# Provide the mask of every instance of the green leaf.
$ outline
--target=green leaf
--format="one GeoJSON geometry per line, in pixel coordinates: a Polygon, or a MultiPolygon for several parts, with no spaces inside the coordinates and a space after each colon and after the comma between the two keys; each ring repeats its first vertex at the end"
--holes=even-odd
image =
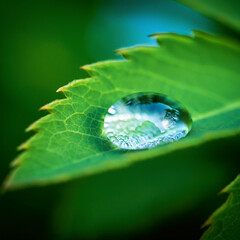
{"type": "Polygon", "coordinates": [[[209,140],[239,134],[240,114],[239,88],[240,84],[239,77],[240,47],[230,41],[195,31],[194,37],[190,37],[173,34],[156,34],[155,36],[161,47],[136,47],[118,51],[129,61],[109,61],[98,63],[84,67],[92,77],[87,79],[77,80],[59,89],[67,98],[54,102],[42,108],[52,112],[30,126],[28,130],[35,130],[39,132],[23,145],[19,149],[26,149],[12,164],[15,168],[8,178],[5,184],[5,188],[16,188],[35,184],[39,185],[62,182],[75,178],[109,170],[128,166],[135,162],[150,159],[180,149],[194,146],[209,140]],[[122,97],[132,93],[145,91],[163,93],[181,102],[191,113],[193,120],[193,127],[190,135],[180,141],[150,150],[128,152],[117,149],[107,140],[103,130],[103,120],[108,108],[122,97]]]}
{"type": "MultiPolygon", "coordinates": [[[[98,236],[104,239],[113,239],[117,236],[131,233],[135,231],[140,235],[145,231],[155,225],[159,229],[162,223],[167,226],[171,222],[176,221],[181,229],[181,215],[185,214],[190,212],[192,219],[198,219],[199,225],[195,227],[200,230],[200,224],[204,222],[212,207],[209,208],[204,205],[215,207],[216,195],[219,191],[232,177],[237,159],[232,153],[232,148],[238,146],[239,138],[232,138],[222,139],[202,144],[190,149],[184,149],[161,156],[161,159],[155,157],[148,161],[144,161],[130,167],[92,176],[75,181],[71,184],[67,184],[61,196],[52,221],[53,227],[53,232],[57,235],[57,239],[75,239],[98,236]],[[231,161],[225,162],[228,156],[232,156],[231,161]]],[[[169,239],[173,239],[170,232],[169,239]]],[[[196,239],[190,237],[185,239],[196,239]]]]}
{"type": "Polygon", "coordinates": [[[240,234],[240,175],[222,191],[230,193],[230,194],[226,202],[220,208],[216,210],[206,223],[206,225],[211,224],[210,228],[204,234],[201,239],[204,240],[239,240],[240,234]]]}
{"type": "Polygon", "coordinates": [[[189,0],[177,0],[180,2],[187,5],[204,14],[228,26],[239,32],[240,32],[240,16],[239,12],[240,6],[240,1],[236,0],[193,0],[195,1],[189,0]]]}

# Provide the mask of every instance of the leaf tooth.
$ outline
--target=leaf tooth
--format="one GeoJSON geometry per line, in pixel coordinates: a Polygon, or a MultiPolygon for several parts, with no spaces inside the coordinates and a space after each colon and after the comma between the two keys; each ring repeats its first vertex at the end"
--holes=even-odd
{"type": "Polygon", "coordinates": [[[157,33],[149,35],[149,37],[152,37],[157,40],[158,43],[161,47],[163,43],[169,41],[179,42],[180,41],[188,43],[192,41],[193,39],[192,37],[185,35],[181,35],[174,33],[157,33]]]}
{"type": "Polygon", "coordinates": [[[20,165],[21,165],[22,161],[22,155],[21,154],[14,159],[13,160],[10,164],[10,167],[13,167],[11,168],[16,167],[20,165]]]}
{"type": "MultiPolygon", "coordinates": [[[[122,55],[125,59],[130,60],[130,61],[133,60],[137,61],[139,57],[139,54],[145,53],[150,51],[156,48],[155,46],[149,46],[146,50],[146,47],[141,45],[139,45],[135,46],[126,48],[122,48],[115,51],[115,53],[122,55]]],[[[123,60],[122,62],[124,62],[123,60]]]]}
{"type": "Polygon", "coordinates": [[[212,224],[212,220],[211,217],[209,218],[202,224],[201,228],[204,228],[212,224]]]}
{"type": "MultiPolygon", "coordinates": [[[[0,190],[1,190],[2,193],[5,193],[7,191],[16,189],[14,185],[12,185],[12,179],[15,174],[15,173],[13,170],[4,180],[0,190]]],[[[11,162],[10,167],[14,167],[13,168],[17,167],[22,164],[22,160],[24,160],[21,154],[20,156],[19,156],[11,162]]]]}
{"type": "MultiPolygon", "coordinates": [[[[12,188],[11,184],[11,180],[12,176],[14,173],[15,172],[11,172],[5,179],[2,185],[0,191],[1,189],[1,193],[3,193],[12,188]]],[[[22,164],[23,160],[22,154],[19,155],[14,159],[13,160],[10,164],[10,167],[13,168],[17,167],[22,164]]]]}
{"type": "MultiPolygon", "coordinates": [[[[11,188],[10,185],[11,187],[10,179],[12,178],[12,174],[14,173],[10,173],[5,179],[1,187],[1,193],[4,193],[11,188]]],[[[12,166],[13,161],[11,164],[12,166]]],[[[17,164],[16,166],[18,166],[17,164]]]]}
{"type": "Polygon", "coordinates": [[[27,127],[25,131],[28,132],[32,131],[36,131],[39,129],[37,128],[39,120],[38,120],[34,122],[27,127]]]}
{"type": "Polygon", "coordinates": [[[50,112],[52,110],[51,103],[47,104],[39,108],[40,111],[45,110],[50,112]]]}
{"type": "Polygon", "coordinates": [[[201,227],[202,228],[206,227],[215,223],[216,221],[215,222],[215,217],[220,213],[225,206],[229,200],[229,196],[228,198],[224,204],[214,212],[212,214],[204,223],[201,227]]]}
{"type": "Polygon", "coordinates": [[[18,151],[25,150],[29,149],[29,140],[28,140],[24,142],[17,147],[17,149],[18,151]]]}
{"type": "Polygon", "coordinates": [[[125,59],[129,59],[129,55],[126,53],[128,53],[130,48],[120,48],[122,49],[118,49],[113,52],[116,54],[122,55],[125,59]]]}
{"type": "Polygon", "coordinates": [[[108,60],[106,61],[96,62],[96,63],[88,65],[82,66],[81,69],[83,69],[87,71],[87,72],[90,76],[91,81],[97,77],[101,74],[101,71],[103,68],[115,66],[114,65],[117,63],[125,62],[122,60],[108,60]]]}
{"type": "Polygon", "coordinates": [[[92,64],[86,64],[88,65],[84,65],[79,68],[82,69],[86,71],[90,71],[91,69],[91,65],[94,65],[92,64]]]}
{"type": "Polygon", "coordinates": [[[35,144],[34,144],[37,140],[39,135],[37,135],[40,133],[35,134],[28,139],[17,147],[18,152],[19,151],[23,151],[26,152],[23,150],[29,150],[29,149],[34,147],[35,146],[37,145],[35,144]]]}
{"type": "Polygon", "coordinates": [[[65,97],[68,97],[69,96],[69,92],[68,88],[69,84],[68,84],[66,85],[65,85],[59,88],[59,90],[58,88],[56,92],[59,93],[59,92],[63,93],[65,97]]]}
{"type": "Polygon", "coordinates": [[[220,194],[224,193],[228,193],[229,191],[227,188],[228,186],[224,187],[220,192],[220,194]]]}
{"type": "Polygon", "coordinates": [[[54,113],[54,109],[62,103],[64,103],[66,100],[66,98],[62,99],[59,99],[51,102],[43,106],[39,109],[40,111],[45,110],[49,112],[50,113],[54,113]]]}
{"type": "Polygon", "coordinates": [[[108,61],[108,60],[106,61],[96,62],[96,63],[85,65],[80,67],[80,69],[82,69],[86,71],[88,73],[89,73],[90,76],[94,76],[93,73],[98,71],[96,70],[103,65],[107,63],[111,64],[113,61],[108,61]]]}
{"type": "MultiPolygon", "coordinates": [[[[93,81],[93,77],[89,77],[91,78],[79,79],[75,80],[64,86],[58,89],[57,92],[63,92],[65,96],[65,97],[70,98],[71,98],[72,94],[72,89],[75,89],[77,87],[81,87],[81,86],[86,88],[87,86],[88,88],[88,84],[93,81]]],[[[52,103],[59,101],[63,101],[67,99],[62,99],[60,100],[55,101],[52,103]]]]}
{"type": "Polygon", "coordinates": [[[84,85],[85,85],[89,82],[93,80],[92,78],[86,78],[82,79],[78,79],[71,82],[65,86],[67,89],[74,87],[78,87],[84,85]]]}
{"type": "MultiPolygon", "coordinates": [[[[224,204],[220,206],[217,210],[215,210],[212,214],[202,226],[203,229],[205,227],[211,225],[210,228],[210,229],[214,227],[213,226],[216,222],[216,220],[219,214],[221,214],[225,209],[228,205],[229,204],[231,204],[228,202],[231,202],[231,198],[233,197],[233,193],[231,191],[234,189],[228,189],[228,187],[234,186],[234,185],[240,176],[239,174],[238,177],[220,192],[221,193],[229,193],[230,191],[230,194],[224,204]]],[[[205,234],[207,233],[206,231],[205,234]]],[[[238,189],[239,191],[239,188],[238,189]]]]}
{"type": "Polygon", "coordinates": [[[74,81],[73,81],[69,83],[59,88],[58,88],[56,92],[59,93],[57,92],[61,92],[67,97],[68,94],[66,93],[69,91],[69,87],[71,86],[74,81]]]}
{"type": "Polygon", "coordinates": [[[232,192],[238,190],[240,190],[240,184],[238,184],[240,180],[240,173],[232,182],[223,189],[222,188],[221,193],[227,193],[232,192]]]}
{"type": "Polygon", "coordinates": [[[65,90],[65,86],[63,86],[59,88],[55,91],[58,92],[64,92],[65,90]]]}
{"type": "Polygon", "coordinates": [[[56,103],[58,100],[55,101],[50,103],[49,103],[45,105],[38,109],[41,111],[46,111],[50,113],[54,113],[54,109],[56,105],[56,103]]]}
{"type": "Polygon", "coordinates": [[[131,60],[132,56],[131,56],[132,54],[131,53],[135,52],[140,50],[141,46],[135,46],[133,47],[123,48],[115,50],[114,53],[115,53],[122,56],[127,60],[131,60]]]}
{"type": "Polygon", "coordinates": [[[90,65],[85,65],[80,67],[80,69],[82,69],[88,73],[89,75],[89,76],[93,77],[94,76],[93,67],[94,64],[88,64],[90,65]]]}
{"type": "Polygon", "coordinates": [[[65,93],[69,90],[67,89],[73,85],[73,83],[74,83],[78,80],[75,80],[63,86],[56,90],[58,91],[55,92],[60,92],[64,93],[65,96],[65,93]]]}
{"type": "Polygon", "coordinates": [[[49,114],[37,120],[31,124],[30,123],[29,127],[27,127],[25,131],[27,132],[34,131],[38,132],[40,129],[40,125],[41,127],[42,123],[44,123],[46,119],[47,118],[51,115],[54,113],[50,114],[49,114]]]}

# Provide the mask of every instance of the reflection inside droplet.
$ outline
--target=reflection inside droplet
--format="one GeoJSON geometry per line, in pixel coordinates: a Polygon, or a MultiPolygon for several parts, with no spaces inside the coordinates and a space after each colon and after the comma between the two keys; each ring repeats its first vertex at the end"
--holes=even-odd
{"type": "Polygon", "coordinates": [[[106,135],[113,144],[123,149],[144,149],[156,147],[158,145],[164,144],[178,140],[186,136],[191,129],[192,122],[191,117],[187,110],[182,107],[179,103],[167,97],[167,96],[155,93],[136,93],[123,98],[110,107],[104,119],[104,127],[106,135]]]}

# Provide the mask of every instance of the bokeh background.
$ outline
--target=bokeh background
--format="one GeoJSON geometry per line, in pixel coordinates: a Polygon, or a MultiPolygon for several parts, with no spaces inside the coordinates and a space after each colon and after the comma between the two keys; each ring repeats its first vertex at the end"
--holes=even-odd
{"type": "MultiPolygon", "coordinates": [[[[56,90],[60,87],[75,79],[83,78],[88,75],[78,67],[98,61],[113,59],[121,59],[121,56],[115,55],[113,51],[119,48],[137,45],[156,45],[155,40],[148,37],[149,34],[160,32],[172,32],[189,35],[192,29],[196,29],[219,35],[231,34],[230,30],[194,11],[176,2],[168,0],[155,1],[151,0],[126,1],[122,0],[67,0],[43,0],[39,1],[23,0],[2,0],[0,4],[0,29],[1,33],[0,42],[1,55],[0,62],[1,111],[0,118],[2,129],[1,139],[0,182],[4,180],[10,169],[9,164],[17,154],[16,147],[32,134],[23,132],[32,122],[46,113],[37,111],[40,107],[57,98],[62,98],[62,94],[57,94],[56,90]]],[[[69,202],[64,200],[76,183],[71,182],[54,186],[27,189],[0,195],[0,239],[53,239],[62,237],[57,232],[61,225],[55,224],[58,209],[69,202]]],[[[216,151],[211,150],[211,157],[219,160],[220,174],[224,180],[217,180],[212,195],[198,203],[193,210],[173,218],[160,226],[157,221],[143,233],[132,233],[128,236],[125,232],[124,239],[160,239],[180,239],[182,235],[187,239],[198,239],[202,232],[200,227],[212,211],[224,200],[225,196],[216,197],[217,192],[234,177],[235,164],[233,158],[227,167],[222,159],[233,155],[234,139],[219,144],[226,148],[225,155],[220,158],[216,151]],[[204,206],[205,212],[199,207],[204,206]]],[[[66,234],[65,239],[76,239],[76,235],[66,234]]],[[[64,213],[59,215],[64,221],[64,213]]],[[[69,211],[76,211],[73,206],[69,211]]],[[[205,149],[200,151],[210,151],[205,149]]],[[[212,150],[215,146],[211,145],[212,150]]]]}

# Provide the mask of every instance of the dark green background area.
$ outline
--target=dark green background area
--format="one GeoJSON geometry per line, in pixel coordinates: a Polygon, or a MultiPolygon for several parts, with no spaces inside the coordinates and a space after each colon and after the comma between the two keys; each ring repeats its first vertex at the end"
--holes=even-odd
{"type": "MultiPolygon", "coordinates": [[[[188,35],[192,29],[204,30],[211,33],[224,34],[230,30],[223,28],[217,23],[202,16],[196,12],[175,2],[165,0],[161,1],[72,1],[18,1],[1,1],[0,8],[0,29],[1,33],[0,44],[1,55],[0,62],[1,112],[0,118],[2,129],[0,171],[0,181],[3,181],[10,169],[9,164],[17,154],[16,147],[31,135],[24,133],[24,129],[35,120],[46,114],[36,111],[43,105],[57,98],[63,98],[60,94],[55,93],[58,88],[72,80],[88,76],[78,68],[83,65],[102,60],[121,58],[112,54],[115,49],[123,47],[142,44],[155,45],[155,41],[147,37],[148,34],[159,32],[174,32],[188,35]]],[[[59,214],[62,216],[64,208],[58,209],[65,204],[66,196],[76,195],[87,194],[86,189],[76,193],[76,186],[81,185],[81,179],[79,181],[41,188],[35,188],[14,192],[6,193],[0,196],[0,239],[48,239],[61,234],[62,223],[65,217],[58,221],[53,217],[59,214]]],[[[156,234],[160,236],[184,236],[188,239],[197,239],[201,233],[200,226],[207,217],[219,204],[221,197],[217,198],[216,193],[235,176],[234,153],[234,145],[238,141],[234,140],[224,143],[212,144],[210,148],[203,150],[211,153],[212,164],[216,164],[216,178],[213,179],[212,194],[205,197],[199,202],[185,215],[179,213],[177,217],[172,217],[166,225],[159,225],[157,220],[152,226],[151,232],[146,232],[141,238],[153,238],[156,234]],[[225,147],[225,155],[217,150],[225,147]],[[217,177],[219,172],[224,179],[217,177]],[[203,205],[205,210],[200,210],[203,205]],[[224,162],[226,158],[230,160],[224,162]]],[[[94,176],[87,180],[83,180],[83,184],[93,184],[94,176]]],[[[66,216],[72,211],[77,213],[77,209],[66,209],[66,216]]],[[[140,235],[132,234],[130,239],[140,239],[140,235]]],[[[106,181],[102,174],[96,177],[106,181]]],[[[119,175],[126,173],[118,171],[119,175]]],[[[199,147],[200,152],[204,151],[199,147]]]]}

